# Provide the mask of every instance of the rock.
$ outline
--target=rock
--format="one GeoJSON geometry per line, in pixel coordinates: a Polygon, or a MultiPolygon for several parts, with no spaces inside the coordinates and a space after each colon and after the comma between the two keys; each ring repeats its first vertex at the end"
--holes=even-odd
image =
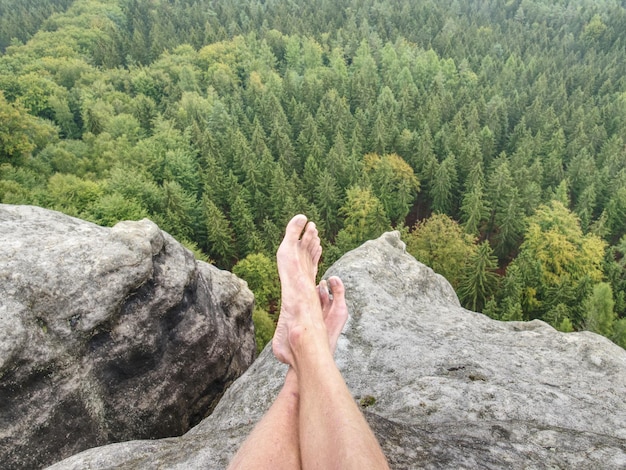
{"type": "Polygon", "coordinates": [[[181,435],[202,420],[216,404],[226,387],[244,372],[254,359],[255,349],[251,315],[254,298],[244,282],[229,273],[194,259],[194,255],[148,220],[120,223],[109,229],[37,207],[0,205],[0,394],[0,459],[2,468],[40,468],[88,448],[113,442],[181,435]]]}
{"type": "MultiPolygon", "coordinates": [[[[336,360],[356,400],[364,406],[365,415],[379,439],[393,469],[420,468],[570,468],[626,468],[626,351],[594,333],[560,333],[541,321],[501,323],[461,308],[449,283],[406,253],[397,233],[389,233],[345,255],[326,274],[341,276],[346,285],[351,316],[338,345],[336,360]]],[[[223,468],[270,405],[281,386],[285,371],[267,348],[249,370],[229,388],[211,416],[180,438],[157,441],[133,441],[90,450],[57,464],[50,469],[160,468],[181,469],[223,468]]]]}

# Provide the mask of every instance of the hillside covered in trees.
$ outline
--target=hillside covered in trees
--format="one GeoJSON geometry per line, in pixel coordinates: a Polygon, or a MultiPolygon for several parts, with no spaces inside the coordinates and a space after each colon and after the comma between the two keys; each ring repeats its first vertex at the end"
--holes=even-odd
{"type": "Polygon", "coordinates": [[[317,222],[326,241],[324,263],[327,267],[344,252],[392,228],[401,231],[411,253],[449,279],[465,307],[505,320],[543,319],[562,331],[591,329],[626,347],[626,10],[618,0],[487,0],[483,1],[341,0],[220,0],[0,0],[0,202],[48,207],[107,226],[125,219],[150,218],[201,256],[244,277],[256,293],[258,309],[255,314],[259,335],[270,335],[279,293],[272,259],[285,223],[294,213],[303,212],[317,222]]]}

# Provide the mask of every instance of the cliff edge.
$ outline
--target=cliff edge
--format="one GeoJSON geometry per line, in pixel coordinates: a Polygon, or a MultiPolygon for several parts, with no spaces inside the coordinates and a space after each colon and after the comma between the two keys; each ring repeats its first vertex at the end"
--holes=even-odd
{"type": "Polygon", "coordinates": [[[252,321],[253,295],[244,282],[229,273],[195,260],[193,254],[148,220],[120,223],[109,229],[38,207],[0,205],[0,460],[2,469],[40,468],[94,446],[134,439],[150,439],[181,435],[210,413],[228,385],[241,375],[254,360],[255,350],[252,321]]]}
{"type": "MultiPolygon", "coordinates": [[[[344,280],[351,317],[338,344],[336,360],[356,400],[360,403],[393,468],[595,468],[626,468],[626,352],[605,338],[589,332],[562,334],[541,321],[502,323],[462,308],[448,282],[407,254],[397,233],[388,233],[343,256],[324,276],[337,275],[344,280]]],[[[212,414],[182,437],[155,441],[133,441],[92,449],[50,467],[54,469],[157,468],[186,469],[223,468],[267,409],[281,387],[286,368],[272,357],[269,346],[247,372],[230,387],[212,414]]]]}

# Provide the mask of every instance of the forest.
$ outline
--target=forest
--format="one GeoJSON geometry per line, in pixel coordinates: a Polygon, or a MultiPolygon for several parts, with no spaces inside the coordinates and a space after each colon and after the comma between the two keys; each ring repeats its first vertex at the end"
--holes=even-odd
{"type": "Polygon", "coordinates": [[[280,294],[273,257],[286,221],[299,211],[316,221],[325,242],[322,272],[345,252],[391,229],[400,231],[410,253],[448,279],[465,307],[502,321],[542,319],[562,331],[594,330],[626,348],[626,6],[618,0],[289,0],[0,0],[0,203],[40,205],[106,226],[148,217],[203,259],[245,278],[256,295],[255,323],[260,347],[271,336],[280,294]]]}

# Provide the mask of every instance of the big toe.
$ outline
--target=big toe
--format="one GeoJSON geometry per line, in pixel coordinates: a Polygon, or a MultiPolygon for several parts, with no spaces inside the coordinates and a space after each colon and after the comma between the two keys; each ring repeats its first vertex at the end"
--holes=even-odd
{"type": "Polygon", "coordinates": [[[326,280],[322,280],[317,288],[323,313],[324,320],[327,317],[331,304],[327,282],[326,280]]]}
{"type": "Polygon", "coordinates": [[[345,304],[345,287],[341,279],[337,276],[333,276],[328,279],[328,283],[333,297],[333,302],[336,302],[340,304],[345,304]]]}
{"type": "Polygon", "coordinates": [[[283,241],[288,243],[293,244],[297,243],[301,235],[303,230],[307,223],[307,217],[302,214],[298,214],[291,219],[288,223],[286,229],[284,239],[283,241]]]}

